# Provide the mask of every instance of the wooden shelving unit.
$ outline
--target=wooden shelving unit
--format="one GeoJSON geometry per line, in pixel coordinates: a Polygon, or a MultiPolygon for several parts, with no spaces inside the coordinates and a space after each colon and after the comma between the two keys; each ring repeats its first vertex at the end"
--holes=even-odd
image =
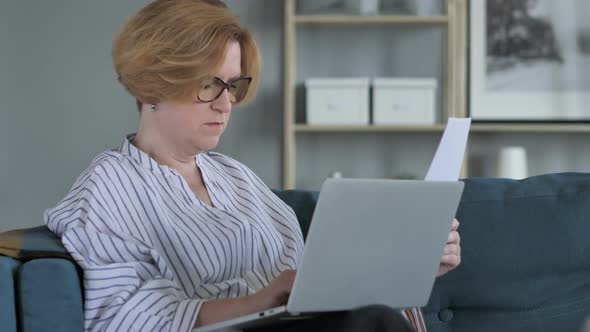
{"type": "Polygon", "coordinates": [[[307,25],[327,25],[340,26],[363,25],[393,25],[446,26],[445,55],[447,60],[443,85],[443,123],[449,117],[465,117],[466,97],[466,36],[465,32],[466,24],[466,0],[446,0],[446,15],[438,16],[382,15],[372,16],[332,15],[296,15],[296,0],[285,0],[284,59],[284,138],[283,161],[283,188],[288,189],[293,189],[295,185],[295,164],[296,136],[308,133],[341,133],[418,132],[433,133],[442,132],[445,123],[423,126],[312,126],[295,122],[295,88],[296,82],[295,65],[296,35],[298,26],[307,25]]]}

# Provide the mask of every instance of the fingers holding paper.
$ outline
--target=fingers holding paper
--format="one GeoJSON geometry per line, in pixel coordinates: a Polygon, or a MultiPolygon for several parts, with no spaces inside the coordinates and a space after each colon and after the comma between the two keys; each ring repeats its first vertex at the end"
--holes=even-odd
{"type": "Polygon", "coordinates": [[[454,219],[451,228],[443,253],[439,267],[437,275],[439,277],[445,274],[459,266],[461,262],[461,248],[460,243],[461,239],[458,231],[459,223],[457,219],[454,219]]]}

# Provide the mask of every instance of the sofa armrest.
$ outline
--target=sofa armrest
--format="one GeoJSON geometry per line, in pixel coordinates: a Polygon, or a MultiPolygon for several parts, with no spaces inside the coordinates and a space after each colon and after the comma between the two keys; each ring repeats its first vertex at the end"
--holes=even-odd
{"type": "Polygon", "coordinates": [[[17,270],[21,263],[9,257],[0,256],[0,313],[0,324],[2,331],[11,332],[16,332],[17,328],[16,299],[14,290],[15,284],[15,280],[14,280],[17,270]]]}
{"type": "Polygon", "coordinates": [[[74,331],[84,331],[82,290],[77,269],[73,262],[63,259],[47,258],[34,260],[24,263],[19,269],[17,280],[18,313],[22,332],[61,331],[65,332],[74,331]]]}

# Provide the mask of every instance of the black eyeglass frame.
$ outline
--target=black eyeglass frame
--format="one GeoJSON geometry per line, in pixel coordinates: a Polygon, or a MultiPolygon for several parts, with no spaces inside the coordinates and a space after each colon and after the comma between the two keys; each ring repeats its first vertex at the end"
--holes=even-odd
{"type": "MultiPolygon", "coordinates": [[[[247,80],[248,82],[248,90],[249,88],[250,83],[251,85],[252,77],[248,76],[241,76],[227,82],[227,83],[221,79],[217,77],[213,77],[213,79],[217,81],[219,83],[221,83],[222,88],[218,94],[213,98],[210,100],[204,100],[199,97],[201,96],[197,96],[197,100],[201,102],[206,103],[212,102],[219,98],[223,92],[225,90],[226,90],[231,94],[230,88],[234,87],[232,84],[238,81],[243,80],[247,80]]],[[[241,100],[237,100],[234,102],[231,103],[240,103],[243,99],[243,98],[241,100]]],[[[247,93],[247,91],[244,95],[244,97],[247,93]]]]}

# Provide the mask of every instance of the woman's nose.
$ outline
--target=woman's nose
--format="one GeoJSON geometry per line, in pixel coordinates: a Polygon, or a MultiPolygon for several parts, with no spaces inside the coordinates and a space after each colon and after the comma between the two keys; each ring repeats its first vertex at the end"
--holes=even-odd
{"type": "Polygon", "coordinates": [[[213,105],[212,106],[217,110],[223,112],[227,112],[231,111],[232,104],[231,103],[229,91],[225,88],[224,90],[221,94],[217,99],[213,101],[213,105]]]}

